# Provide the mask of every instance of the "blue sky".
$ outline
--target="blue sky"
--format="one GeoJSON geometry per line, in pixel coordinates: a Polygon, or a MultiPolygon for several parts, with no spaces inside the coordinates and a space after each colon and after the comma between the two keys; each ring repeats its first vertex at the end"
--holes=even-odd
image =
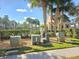
{"type": "MultiPolygon", "coordinates": [[[[27,0],[26,1],[26,2],[23,0],[0,0],[0,16],[3,17],[4,15],[8,15],[11,20],[14,20],[18,22],[23,22],[24,20],[24,18],[30,17],[39,19],[42,24],[43,22],[42,9],[43,8],[35,8],[31,9],[29,6],[31,5],[29,4],[28,4],[27,0]]],[[[77,5],[79,2],[79,0],[73,0],[73,2],[77,5]]],[[[72,16],[71,19],[73,18],[72,16]]]]}

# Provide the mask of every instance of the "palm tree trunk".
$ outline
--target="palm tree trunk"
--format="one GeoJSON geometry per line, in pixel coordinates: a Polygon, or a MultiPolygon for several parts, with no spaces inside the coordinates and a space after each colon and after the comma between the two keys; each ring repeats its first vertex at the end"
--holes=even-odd
{"type": "Polygon", "coordinates": [[[50,16],[51,24],[50,22],[51,31],[51,33],[53,28],[52,27],[53,23],[52,25],[53,16],[52,11],[53,13],[52,8],[53,10],[52,0],[49,0],[49,6],[50,12],[50,16]]]}
{"type": "Polygon", "coordinates": [[[42,0],[42,4],[43,14],[44,23],[45,29],[44,28],[45,34],[47,32],[47,28],[46,21],[47,16],[46,13],[46,0],[42,0]]]}
{"type": "Polygon", "coordinates": [[[57,0],[57,7],[56,12],[57,16],[60,16],[59,7],[59,0],[57,0]]]}
{"type": "Polygon", "coordinates": [[[60,23],[59,25],[60,21],[60,19],[59,21],[60,17],[59,6],[59,0],[56,0],[57,4],[56,15],[56,16],[58,23],[57,28],[59,31],[60,27],[60,23]]]}
{"type": "Polygon", "coordinates": [[[73,38],[75,38],[76,34],[75,27],[76,29],[76,24],[74,22],[73,34],[73,38]]]}
{"type": "MultiPolygon", "coordinates": [[[[53,18],[52,9],[51,9],[50,13],[51,25],[51,33],[53,28],[52,27],[52,22],[53,18]]],[[[50,8],[53,8],[52,4],[51,6],[50,4],[50,8]]]]}
{"type": "Polygon", "coordinates": [[[55,21],[55,19],[53,18],[53,4],[52,4],[52,0],[49,1],[49,8],[52,8],[50,9],[50,16],[51,18],[50,19],[51,19],[51,33],[53,29],[55,34],[56,33],[56,28],[55,27],[56,27],[55,24],[52,22],[53,19],[55,21]],[[54,27],[52,28],[52,26],[54,27]],[[53,26],[54,25],[54,26],[53,26]]]}
{"type": "Polygon", "coordinates": [[[62,25],[63,25],[63,21],[64,17],[63,19],[64,13],[63,9],[62,8],[62,12],[61,23],[61,30],[63,30],[62,25]]]}
{"type": "Polygon", "coordinates": [[[57,6],[56,13],[57,23],[58,25],[57,26],[58,28],[57,29],[59,32],[59,37],[58,42],[62,42],[59,40],[61,40],[61,36],[60,38],[61,32],[60,34],[61,28],[61,24],[60,26],[61,22],[60,17],[59,5],[59,0],[56,0],[57,6]]]}

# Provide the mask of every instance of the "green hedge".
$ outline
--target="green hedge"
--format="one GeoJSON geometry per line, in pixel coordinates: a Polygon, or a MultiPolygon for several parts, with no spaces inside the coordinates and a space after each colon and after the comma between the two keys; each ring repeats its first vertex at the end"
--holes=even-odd
{"type": "Polygon", "coordinates": [[[5,54],[6,50],[4,49],[0,49],[0,56],[5,56],[5,54]]]}
{"type": "Polygon", "coordinates": [[[24,29],[20,30],[0,30],[0,35],[2,39],[4,38],[8,39],[11,35],[19,35],[23,36],[21,37],[26,36],[28,35],[30,31],[27,29],[24,29]],[[24,34],[25,35],[23,35],[23,34],[24,34]]]}
{"type": "Polygon", "coordinates": [[[70,37],[74,36],[73,35],[72,29],[67,29],[63,30],[63,31],[65,35],[65,36],[70,37]]]}
{"type": "Polygon", "coordinates": [[[48,34],[51,38],[53,35],[53,37],[57,35],[53,32],[48,32],[48,34]]]}
{"type": "Polygon", "coordinates": [[[77,38],[79,38],[79,29],[65,29],[64,32],[65,35],[69,37],[73,37],[73,36],[77,38]],[[74,32],[75,30],[75,34],[74,32]]]}
{"type": "Polygon", "coordinates": [[[34,34],[40,34],[40,30],[35,30],[31,33],[34,34]]]}
{"type": "Polygon", "coordinates": [[[78,38],[79,40],[79,29],[74,30],[76,31],[76,38],[78,38]]]}

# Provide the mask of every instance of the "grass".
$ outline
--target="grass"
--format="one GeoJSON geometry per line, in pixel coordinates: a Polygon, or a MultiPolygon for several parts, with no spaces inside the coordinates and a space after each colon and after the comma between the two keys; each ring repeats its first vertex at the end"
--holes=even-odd
{"type": "Polygon", "coordinates": [[[71,44],[67,43],[60,43],[62,44],[58,43],[54,43],[46,46],[44,45],[45,46],[37,45],[29,46],[33,49],[28,50],[24,50],[25,53],[30,52],[37,52],[41,51],[52,50],[59,49],[68,48],[76,46],[76,45],[71,44]]]}
{"type": "Polygon", "coordinates": [[[65,48],[69,48],[77,46],[79,46],[79,40],[78,39],[70,38],[67,40],[71,40],[77,42],[75,44],[71,43],[53,43],[49,45],[35,45],[23,48],[23,47],[19,50],[17,51],[19,52],[9,54],[7,55],[19,54],[32,52],[36,52],[49,50],[61,49],[65,48]]]}
{"type": "Polygon", "coordinates": [[[53,43],[49,45],[42,45],[44,46],[40,45],[37,45],[29,46],[33,49],[27,50],[22,51],[26,53],[31,52],[36,52],[49,50],[53,50],[60,49],[69,48],[77,46],[79,46],[79,39],[72,38],[68,38],[68,40],[72,40],[76,42],[75,44],[71,43],[53,43]]]}
{"type": "Polygon", "coordinates": [[[69,40],[73,42],[73,43],[70,44],[79,45],[79,39],[73,38],[69,38],[65,41],[69,40]]]}
{"type": "MultiPolygon", "coordinates": [[[[29,47],[25,47],[23,48],[22,46],[22,48],[17,51],[19,52],[10,53],[6,55],[8,55],[21,54],[32,52],[38,52],[42,51],[51,50],[59,49],[68,48],[76,46],[76,45],[71,44],[67,43],[53,43],[49,45],[44,46],[46,45],[43,46],[39,45],[34,45],[29,47]]],[[[5,51],[3,54],[4,56],[5,51]]]]}
{"type": "Polygon", "coordinates": [[[79,40],[79,39],[70,37],[71,38],[67,38],[67,40],[79,40]]]}
{"type": "Polygon", "coordinates": [[[63,43],[59,44],[60,43],[55,43],[53,44],[55,49],[56,47],[57,49],[60,48],[67,48],[77,46],[72,44],[67,43],[63,43]]]}

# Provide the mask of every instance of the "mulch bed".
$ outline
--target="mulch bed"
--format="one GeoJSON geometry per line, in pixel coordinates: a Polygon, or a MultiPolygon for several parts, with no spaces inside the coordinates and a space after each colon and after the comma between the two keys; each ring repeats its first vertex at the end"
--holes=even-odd
{"type": "MultiPolygon", "coordinates": [[[[4,41],[0,41],[0,48],[12,48],[10,44],[10,40],[2,40],[4,41]]],[[[31,43],[30,39],[22,39],[21,42],[21,44],[25,46],[26,45],[30,45],[31,43]]]]}

